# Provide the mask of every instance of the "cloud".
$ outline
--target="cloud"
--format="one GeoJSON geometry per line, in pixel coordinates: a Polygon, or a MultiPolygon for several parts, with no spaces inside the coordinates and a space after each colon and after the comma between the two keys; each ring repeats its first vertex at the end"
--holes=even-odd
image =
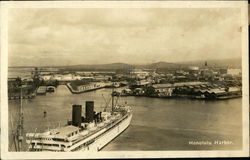
{"type": "Polygon", "coordinates": [[[224,58],[232,58],[241,56],[241,36],[239,31],[240,23],[240,10],[232,8],[225,9],[166,9],[162,8],[132,9],[82,9],[10,9],[9,14],[9,59],[10,65],[51,65],[56,64],[67,65],[78,64],[101,63],[126,62],[127,63],[149,63],[153,61],[179,61],[203,59],[224,58]]]}

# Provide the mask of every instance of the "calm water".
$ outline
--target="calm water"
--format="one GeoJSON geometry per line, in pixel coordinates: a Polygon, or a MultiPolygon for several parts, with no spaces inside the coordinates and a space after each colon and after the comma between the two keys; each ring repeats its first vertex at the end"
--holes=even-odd
{"type": "MultiPolygon", "coordinates": [[[[146,150],[199,150],[222,149],[241,149],[242,141],[241,136],[242,132],[241,119],[241,98],[219,101],[210,101],[183,99],[167,99],[140,97],[123,97],[118,101],[122,103],[126,102],[133,106],[133,118],[130,127],[116,138],[103,149],[104,151],[119,150],[125,151],[146,150]],[[229,145],[190,145],[189,141],[206,141],[213,142],[217,140],[225,140],[233,142],[229,145]]],[[[37,127],[37,132],[41,132],[49,128],[53,128],[57,126],[66,124],[67,120],[71,120],[71,108],[72,104],[81,104],[85,107],[85,101],[90,100],[95,100],[95,111],[101,111],[105,106],[105,100],[109,101],[111,90],[105,89],[74,95],[70,93],[66,86],[63,85],[58,87],[55,93],[50,93],[45,96],[38,96],[34,99],[30,100],[24,100],[23,104],[24,112],[24,132],[34,132],[37,127]],[[43,113],[46,109],[47,117],[43,118],[43,113]]],[[[11,136],[13,126],[17,123],[15,120],[17,116],[17,109],[20,104],[19,100],[13,100],[9,102],[9,111],[10,115],[9,122],[9,132],[11,136]]],[[[12,150],[15,149],[10,135],[9,138],[12,150]]],[[[24,145],[24,148],[28,146],[24,145]]]]}

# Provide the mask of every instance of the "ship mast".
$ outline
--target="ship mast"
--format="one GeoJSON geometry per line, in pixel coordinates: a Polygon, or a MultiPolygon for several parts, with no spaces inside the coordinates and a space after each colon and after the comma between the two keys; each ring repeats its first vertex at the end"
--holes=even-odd
{"type": "Polygon", "coordinates": [[[111,108],[112,106],[111,110],[111,114],[113,114],[114,108],[114,82],[113,80],[112,91],[111,97],[112,99],[112,105],[111,108]]]}
{"type": "Polygon", "coordinates": [[[18,146],[17,144],[18,148],[17,146],[18,151],[21,151],[23,138],[22,134],[23,126],[23,116],[22,101],[22,97],[23,99],[22,94],[22,83],[20,86],[20,93],[21,91],[20,96],[20,101],[21,105],[20,103],[19,118],[19,123],[17,127],[17,136],[18,146]]]}

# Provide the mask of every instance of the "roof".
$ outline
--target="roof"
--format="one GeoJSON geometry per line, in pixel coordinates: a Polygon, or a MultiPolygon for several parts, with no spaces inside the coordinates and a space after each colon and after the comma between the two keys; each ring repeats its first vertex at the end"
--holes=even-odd
{"type": "Polygon", "coordinates": [[[70,125],[68,126],[67,126],[53,130],[56,138],[64,138],[68,136],[70,134],[74,132],[79,130],[79,128],[71,125],[70,125]]]}
{"type": "Polygon", "coordinates": [[[164,88],[173,87],[173,84],[168,83],[166,84],[154,84],[153,87],[158,88],[164,88]]]}
{"type": "Polygon", "coordinates": [[[135,90],[144,90],[141,88],[135,88],[135,90]]]}
{"type": "Polygon", "coordinates": [[[169,84],[171,83],[161,84],[154,84],[153,87],[157,88],[161,88],[176,87],[180,87],[185,85],[188,86],[194,86],[198,85],[209,84],[206,82],[177,82],[179,83],[169,84]]]}
{"type": "Polygon", "coordinates": [[[225,90],[217,89],[210,89],[212,90],[207,90],[208,93],[215,93],[216,94],[221,93],[225,93],[226,91],[225,90]]]}
{"type": "Polygon", "coordinates": [[[236,87],[229,87],[229,92],[240,91],[240,88],[236,87]]]}
{"type": "Polygon", "coordinates": [[[60,128],[52,129],[48,131],[41,133],[28,133],[25,135],[29,137],[42,138],[58,138],[65,139],[70,134],[74,132],[79,130],[79,128],[71,125],[63,127],[60,128]]]}
{"type": "Polygon", "coordinates": [[[137,81],[137,85],[142,85],[149,84],[151,82],[140,80],[142,81],[137,81]]]}

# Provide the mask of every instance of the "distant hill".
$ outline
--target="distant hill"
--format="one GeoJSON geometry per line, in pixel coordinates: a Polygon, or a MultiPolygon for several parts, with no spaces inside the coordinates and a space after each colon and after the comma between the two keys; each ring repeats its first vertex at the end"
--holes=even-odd
{"type": "Polygon", "coordinates": [[[158,69],[165,68],[178,68],[188,66],[185,64],[174,63],[164,62],[156,62],[158,63],[153,63],[147,66],[150,68],[155,69],[160,68],[158,69]]]}
{"type": "MultiPolygon", "coordinates": [[[[135,68],[154,69],[167,69],[180,68],[184,68],[188,66],[197,66],[201,67],[205,65],[205,61],[204,60],[200,60],[198,61],[180,62],[172,63],[160,61],[160,62],[148,64],[133,64],[121,63],[101,64],[83,64],[79,65],[63,66],[41,66],[37,68],[48,68],[48,67],[61,69],[62,70],[76,70],[89,71],[100,70],[111,71],[129,69],[135,68]]],[[[234,59],[216,60],[208,60],[206,61],[208,66],[217,67],[226,67],[237,68],[241,68],[241,60],[239,57],[238,59],[234,59]]],[[[24,66],[20,67],[21,66],[15,68],[31,68],[31,66],[27,67],[24,66]]]]}
{"type": "Polygon", "coordinates": [[[228,59],[218,60],[214,59],[216,60],[210,60],[204,61],[206,60],[201,61],[201,60],[194,61],[184,62],[180,62],[180,64],[191,65],[198,66],[200,67],[205,65],[205,63],[206,61],[208,66],[217,67],[224,67],[237,68],[241,68],[242,59],[240,58],[231,58],[233,59],[228,59]]]}
{"type": "Polygon", "coordinates": [[[123,63],[112,63],[110,64],[97,64],[89,65],[91,64],[85,65],[81,65],[65,66],[59,68],[63,68],[69,70],[112,70],[123,69],[127,69],[131,68],[131,65],[123,63]]]}
{"type": "Polygon", "coordinates": [[[63,68],[69,70],[120,70],[125,69],[140,68],[149,69],[166,68],[178,68],[182,66],[187,66],[184,64],[180,64],[164,62],[156,62],[158,63],[146,64],[132,64],[134,65],[123,63],[118,63],[106,64],[88,65],[82,65],[66,66],[61,68],[63,68]]]}

